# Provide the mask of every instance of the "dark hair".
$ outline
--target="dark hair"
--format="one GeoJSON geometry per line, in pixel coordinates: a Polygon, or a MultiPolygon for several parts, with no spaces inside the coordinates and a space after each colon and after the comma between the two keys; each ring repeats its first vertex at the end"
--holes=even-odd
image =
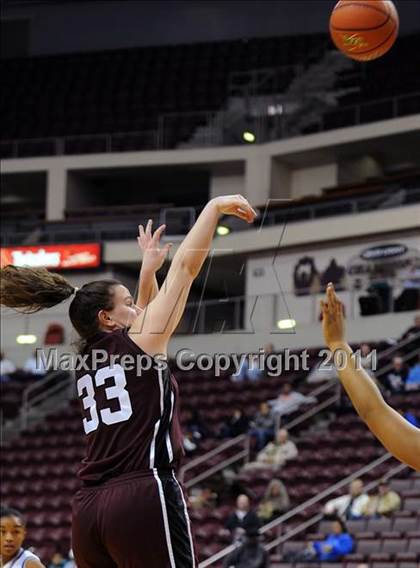
{"type": "Polygon", "coordinates": [[[69,307],[69,314],[71,322],[82,339],[78,346],[81,351],[88,341],[99,331],[99,327],[97,315],[100,310],[110,310],[114,308],[113,287],[121,283],[116,280],[102,280],[94,281],[84,285],[77,293],[75,287],[59,274],[51,272],[44,268],[34,268],[16,267],[11,264],[0,270],[0,287],[1,305],[12,308],[22,313],[28,314],[35,313],[43,309],[52,307],[75,295],[69,307]]]}
{"type": "Polygon", "coordinates": [[[113,288],[121,283],[116,280],[109,279],[107,280],[94,281],[84,285],[77,292],[69,308],[69,317],[75,329],[82,339],[78,344],[79,350],[82,350],[93,336],[99,331],[99,324],[97,315],[100,310],[112,310],[114,307],[113,288]]]}
{"type": "Polygon", "coordinates": [[[331,522],[337,522],[340,526],[343,533],[348,533],[348,530],[345,521],[339,516],[333,516],[330,518],[331,522]]]}
{"type": "Polygon", "coordinates": [[[25,519],[22,514],[17,510],[13,508],[5,506],[1,506],[0,509],[0,518],[11,517],[16,517],[20,519],[24,527],[25,525],[26,527],[26,523],[25,519]]]}

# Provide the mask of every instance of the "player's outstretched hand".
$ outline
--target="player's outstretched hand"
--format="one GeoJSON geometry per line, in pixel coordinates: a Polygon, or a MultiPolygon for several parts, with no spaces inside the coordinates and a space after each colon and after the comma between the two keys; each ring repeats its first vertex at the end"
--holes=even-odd
{"type": "Polygon", "coordinates": [[[234,195],[218,196],[215,200],[219,213],[227,215],[232,215],[241,218],[251,224],[257,216],[257,212],[253,209],[246,198],[239,194],[234,195]]]}
{"type": "Polygon", "coordinates": [[[322,320],[322,325],[324,337],[327,346],[332,350],[336,347],[345,342],[345,332],[343,306],[336,293],[333,284],[329,282],[327,288],[325,301],[321,300],[322,320]]]}
{"type": "Polygon", "coordinates": [[[143,225],[139,225],[139,235],[137,238],[138,245],[143,255],[143,269],[155,272],[159,270],[163,264],[173,243],[167,243],[161,247],[160,240],[161,235],[167,226],[162,225],[152,234],[152,220],[149,219],[145,230],[143,225]]]}

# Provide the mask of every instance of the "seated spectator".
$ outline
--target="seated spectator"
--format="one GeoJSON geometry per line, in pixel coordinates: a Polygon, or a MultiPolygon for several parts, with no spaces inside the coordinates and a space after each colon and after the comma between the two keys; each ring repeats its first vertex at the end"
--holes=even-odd
{"type": "Polygon", "coordinates": [[[420,314],[419,314],[415,316],[414,320],[414,324],[401,336],[400,341],[414,337],[419,334],[420,334],[420,314]]]}
{"type": "Polygon", "coordinates": [[[202,439],[208,437],[212,435],[212,433],[207,426],[203,420],[198,409],[193,409],[185,423],[185,428],[192,433],[195,439],[202,439]]]}
{"type": "Polygon", "coordinates": [[[349,493],[345,495],[329,500],[324,507],[323,511],[325,515],[336,515],[347,520],[352,519],[358,519],[362,518],[364,509],[369,499],[368,495],[364,491],[364,485],[362,479],[356,479],[349,484],[349,493]]]}
{"type": "Polygon", "coordinates": [[[213,492],[208,486],[204,488],[195,488],[190,491],[189,496],[189,502],[192,508],[196,509],[207,508],[211,508],[214,506],[218,496],[217,493],[213,492]]]}
{"type": "Polygon", "coordinates": [[[410,409],[405,412],[400,412],[409,423],[416,427],[420,427],[420,421],[417,417],[414,409],[410,409]]]}
{"type": "Polygon", "coordinates": [[[254,354],[250,354],[249,357],[244,358],[238,372],[231,375],[231,380],[235,382],[239,382],[243,381],[247,379],[251,381],[256,381],[264,376],[264,370],[259,367],[260,359],[259,354],[258,353],[254,354]],[[250,361],[248,364],[248,359],[250,361]]]}
{"type": "Polygon", "coordinates": [[[230,514],[225,522],[225,526],[231,533],[234,541],[241,540],[246,530],[252,530],[257,531],[260,526],[260,521],[255,511],[251,509],[250,499],[246,494],[241,494],[237,497],[236,504],[236,510],[230,514]]]}
{"type": "Polygon", "coordinates": [[[49,562],[48,568],[64,568],[65,564],[66,564],[66,560],[60,552],[56,552],[53,556],[50,563],[49,562]]]}
{"type": "Polygon", "coordinates": [[[372,367],[373,359],[373,353],[370,344],[365,342],[360,345],[359,349],[361,357],[360,358],[360,364],[369,375],[372,376],[374,375],[372,367]]]}
{"type": "Polygon", "coordinates": [[[62,568],[77,568],[77,567],[74,560],[74,555],[72,549],[69,552],[69,558],[64,565],[64,567],[62,568]]]}
{"type": "Polygon", "coordinates": [[[194,440],[193,435],[190,431],[185,431],[184,434],[183,441],[183,445],[185,452],[187,456],[190,456],[197,450],[198,446],[196,442],[194,440]]]}
{"type": "Polygon", "coordinates": [[[280,429],[277,433],[275,442],[270,442],[263,450],[258,453],[256,461],[246,464],[242,470],[247,471],[254,469],[271,467],[276,470],[284,465],[289,460],[295,458],[298,454],[297,448],[293,441],[289,440],[289,435],[287,429],[280,429]]]}
{"type": "Polygon", "coordinates": [[[419,390],[420,388],[420,355],[417,362],[409,371],[408,376],[406,382],[406,391],[419,390]]]}
{"type": "Polygon", "coordinates": [[[403,358],[399,355],[395,355],[392,360],[392,369],[382,378],[382,383],[385,389],[393,393],[401,392],[405,390],[405,386],[409,371],[408,366],[404,364],[403,358]]]}
{"type": "Polygon", "coordinates": [[[0,382],[6,382],[11,379],[9,375],[15,372],[16,371],[16,367],[12,361],[6,358],[4,353],[0,351],[0,382]]]}
{"type": "Polygon", "coordinates": [[[219,436],[223,438],[235,437],[247,432],[249,427],[249,421],[248,417],[244,415],[241,409],[235,408],[233,412],[232,416],[228,419],[222,427],[219,436]]]}
{"type": "Polygon", "coordinates": [[[265,446],[270,439],[272,440],[274,436],[274,427],[275,427],[273,414],[269,406],[266,402],[260,404],[259,410],[254,419],[250,424],[251,428],[249,433],[251,437],[256,439],[256,448],[258,452],[265,446]]]}
{"type": "Polygon", "coordinates": [[[290,508],[290,499],[286,488],[283,482],[278,479],[272,479],[269,483],[267,489],[258,509],[257,514],[263,523],[267,523],[286,511],[290,508]]]}
{"type": "Polygon", "coordinates": [[[378,494],[370,496],[368,501],[362,510],[363,515],[369,517],[391,516],[394,512],[400,508],[401,504],[401,499],[397,493],[391,489],[386,481],[381,481],[378,487],[378,494]]]}
{"type": "Polygon", "coordinates": [[[35,350],[32,355],[28,358],[24,365],[23,370],[34,375],[40,376],[44,376],[47,372],[44,365],[41,357],[37,357],[37,353],[35,350]]]}
{"type": "Polygon", "coordinates": [[[285,383],[282,388],[279,397],[268,402],[272,405],[273,412],[281,416],[289,414],[297,410],[301,405],[316,402],[316,397],[306,396],[296,391],[292,390],[292,387],[290,383],[285,383]]]}
{"type": "Polygon", "coordinates": [[[345,523],[338,518],[332,521],[331,528],[331,533],[322,541],[317,541],[310,543],[304,551],[293,552],[285,556],[285,560],[289,562],[332,562],[340,560],[348,554],[352,552],[354,545],[353,539],[348,532],[345,523]]]}
{"type": "Polygon", "coordinates": [[[223,564],[224,568],[269,568],[269,556],[263,545],[259,542],[259,530],[251,528],[246,530],[244,542],[237,548],[233,552],[228,555],[223,564]]]}

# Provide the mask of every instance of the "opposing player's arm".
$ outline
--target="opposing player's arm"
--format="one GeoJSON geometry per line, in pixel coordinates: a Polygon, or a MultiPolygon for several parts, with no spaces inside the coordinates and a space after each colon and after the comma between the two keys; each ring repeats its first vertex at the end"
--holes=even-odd
{"type": "Polygon", "coordinates": [[[323,318],[323,329],[326,342],[329,348],[333,351],[339,350],[343,353],[345,365],[343,369],[338,371],[340,380],[358,413],[372,432],[381,442],[387,450],[404,463],[420,471],[420,430],[411,425],[397,412],[385,402],[377,386],[365,370],[356,366],[356,359],[352,356],[353,352],[344,337],[344,322],[342,305],[335,293],[333,286],[329,285],[327,291],[327,301],[321,303],[323,318]]]}
{"type": "Polygon", "coordinates": [[[147,353],[153,355],[159,353],[166,353],[167,345],[183,314],[191,286],[194,280],[198,275],[209,252],[211,244],[218,221],[221,214],[231,214],[251,223],[255,218],[256,214],[245,198],[239,195],[217,197],[208,203],[175,254],[166,278],[156,297],[139,316],[133,324],[130,330],[130,337],[147,353]]]}

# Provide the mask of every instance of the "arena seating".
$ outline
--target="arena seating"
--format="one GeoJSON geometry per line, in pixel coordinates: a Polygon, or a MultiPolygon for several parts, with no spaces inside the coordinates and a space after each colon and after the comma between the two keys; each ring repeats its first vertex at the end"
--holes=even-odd
{"type": "MultiPolygon", "coordinates": [[[[75,473],[84,452],[84,442],[77,400],[73,400],[68,406],[57,411],[27,431],[2,450],[2,475],[1,496],[3,501],[24,511],[29,519],[29,544],[34,545],[44,559],[49,559],[58,546],[66,552],[70,546],[71,496],[79,485],[75,473]]],[[[331,409],[337,414],[326,430],[307,429],[293,430],[292,434],[300,454],[278,473],[288,489],[292,506],[300,504],[383,454],[384,450],[358,418],[349,404],[342,400],[339,406],[331,409]]],[[[182,421],[187,421],[189,409],[202,408],[201,416],[215,433],[229,414],[237,405],[252,416],[260,402],[275,397],[282,383],[292,381],[303,392],[308,392],[308,386],[303,383],[304,374],[290,372],[281,376],[262,379],[256,383],[232,383],[226,375],[216,379],[210,372],[174,371],[180,384],[182,421]]],[[[419,524],[419,480],[401,479],[396,486],[404,498],[404,509],[383,527],[370,522],[351,529],[359,534],[360,545],[355,553],[358,559],[380,554],[390,560],[410,558],[417,553],[419,524]],[[394,541],[399,534],[404,535],[402,544],[397,546],[394,541]],[[370,545],[378,534],[379,546],[370,545]]],[[[206,558],[230,543],[230,535],[222,525],[233,505],[233,496],[228,493],[220,496],[216,508],[192,510],[192,516],[200,558],[206,558]]],[[[273,470],[261,470],[257,472],[241,472],[237,480],[249,493],[257,505],[273,475],[273,470]]],[[[420,408],[420,392],[393,396],[391,404],[400,409],[420,408]]],[[[316,506],[308,509],[293,518],[293,523],[283,526],[285,530],[310,517],[320,509],[316,506]]],[[[193,457],[215,448],[221,441],[211,437],[203,441],[193,457]]],[[[367,481],[377,479],[390,470],[387,462],[363,477],[367,481]]],[[[278,550],[272,559],[282,567],[278,550]]],[[[316,348],[312,353],[311,362],[315,361],[316,348]]],[[[325,527],[321,525],[318,532],[323,532],[325,527]]],[[[202,472],[201,467],[193,473],[202,472]]],[[[207,468],[213,464],[209,460],[207,468]]]]}
{"type": "MultiPolygon", "coordinates": [[[[196,128],[208,120],[207,112],[218,111],[231,93],[229,79],[232,73],[271,68],[277,68],[280,79],[261,89],[261,94],[284,92],[295,76],[295,66],[300,65],[301,70],[319,59],[326,50],[333,47],[326,34],[260,38],[210,43],[142,48],[4,60],[3,65],[3,87],[1,97],[3,112],[2,157],[10,157],[14,154],[13,140],[25,140],[19,144],[19,156],[49,155],[56,152],[54,137],[69,137],[65,142],[64,153],[77,154],[108,151],[106,139],[98,134],[119,134],[113,141],[115,151],[157,148],[156,132],[159,116],[168,115],[168,126],[162,146],[171,148],[188,139],[196,128]],[[184,115],[176,118],[181,111],[184,115]]],[[[362,123],[389,117],[393,112],[391,96],[405,94],[410,95],[398,108],[398,115],[418,113],[420,106],[418,63],[418,33],[401,37],[388,55],[364,68],[352,82],[346,73],[339,77],[335,88],[356,87],[359,93],[342,96],[339,108],[328,112],[325,118],[325,128],[334,128],[354,122],[354,110],[347,105],[364,104],[359,118],[362,123]],[[378,106],[367,104],[378,99],[387,99],[378,106]]]]}
{"type": "MultiPolygon", "coordinates": [[[[328,41],[324,34],[317,35],[265,38],[185,45],[155,47],[8,60],[3,63],[4,87],[1,100],[4,111],[2,139],[39,138],[85,134],[146,131],[156,128],[158,114],[185,111],[218,110],[227,95],[229,73],[257,68],[308,63],[318,57],[328,41]]],[[[184,122],[180,138],[189,134],[192,125],[184,122]]],[[[74,147],[70,153],[82,153],[88,149],[74,147]]],[[[48,153],[48,148],[42,148],[40,153],[48,153]]]]}
{"type": "MultiPolygon", "coordinates": [[[[162,209],[177,206],[173,203],[147,203],[149,204],[102,206],[89,207],[66,210],[66,221],[44,221],[45,213],[41,210],[22,210],[4,207],[0,213],[1,229],[0,242],[2,246],[14,246],[28,243],[28,237],[32,234],[32,244],[41,244],[75,242],[90,242],[98,240],[124,240],[133,239],[137,233],[139,223],[145,224],[150,217],[155,225],[160,222],[162,209]]],[[[413,170],[366,181],[365,183],[326,188],[321,196],[308,196],[294,200],[292,205],[288,203],[260,204],[261,211],[268,209],[264,221],[265,225],[288,223],[318,218],[349,214],[382,208],[416,204],[420,201],[420,171],[413,170]]],[[[173,234],[185,234],[189,228],[188,222],[181,219],[173,234]]],[[[201,207],[196,206],[196,215],[201,211],[201,207]]],[[[259,218],[255,223],[259,226],[259,218]]]]}

